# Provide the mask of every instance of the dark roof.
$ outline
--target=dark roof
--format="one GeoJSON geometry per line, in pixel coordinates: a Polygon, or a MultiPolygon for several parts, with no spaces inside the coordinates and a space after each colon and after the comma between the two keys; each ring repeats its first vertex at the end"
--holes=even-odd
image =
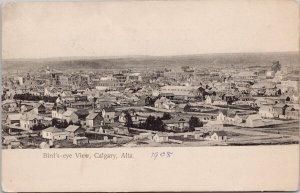
{"type": "Polygon", "coordinates": [[[176,96],[172,93],[160,93],[160,96],[176,96]]]}
{"type": "Polygon", "coordinates": [[[106,111],[104,112],[115,112],[115,109],[112,107],[106,107],[102,109],[106,111]]]}
{"type": "Polygon", "coordinates": [[[215,133],[219,136],[227,136],[227,133],[224,131],[216,131],[212,133],[215,133]]]}
{"type": "Polygon", "coordinates": [[[172,118],[174,119],[164,120],[163,121],[164,124],[181,123],[179,122],[184,123],[188,122],[188,120],[183,118],[172,118]]]}
{"type": "Polygon", "coordinates": [[[100,113],[90,113],[86,118],[86,119],[92,120],[96,118],[99,114],[100,113]]]}

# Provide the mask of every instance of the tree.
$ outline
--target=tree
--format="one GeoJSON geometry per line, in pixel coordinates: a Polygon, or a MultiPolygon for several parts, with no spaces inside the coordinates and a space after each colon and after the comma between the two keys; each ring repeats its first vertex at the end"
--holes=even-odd
{"type": "Polygon", "coordinates": [[[162,119],[160,117],[156,118],[155,117],[150,115],[146,120],[145,123],[145,128],[148,130],[163,131],[164,129],[164,125],[162,119]]]}
{"type": "Polygon", "coordinates": [[[277,92],[278,95],[281,95],[282,93],[281,89],[280,88],[277,92]]]}
{"type": "Polygon", "coordinates": [[[129,112],[125,112],[125,120],[126,120],[125,124],[127,127],[131,127],[133,124],[132,117],[129,112]]]}
{"type": "Polygon", "coordinates": [[[187,104],[184,108],[185,113],[186,112],[190,112],[191,110],[191,106],[187,104]]]}
{"type": "Polygon", "coordinates": [[[162,125],[164,125],[162,119],[159,117],[157,117],[154,122],[153,127],[152,129],[158,131],[163,131],[164,130],[164,126],[162,125]]]}
{"type": "Polygon", "coordinates": [[[154,120],[155,122],[155,117],[150,115],[151,116],[148,116],[145,122],[145,128],[148,129],[148,130],[153,128],[154,120]]]}
{"type": "Polygon", "coordinates": [[[57,127],[58,122],[59,121],[55,118],[52,119],[52,124],[50,125],[57,127]]]}
{"type": "Polygon", "coordinates": [[[162,119],[163,120],[167,120],[171,119],[171,114],[166,112],[164,112],[162,119]]]}
{"type": "Polygon", "coordinates": [[[202,127],[203,125],[203,124],[199,119],[198,117],[194,117],[192,116],[189,121],[189,129],[190,131],[194,131],[195,129],[195,127],[202,127]]]}
{"type": "Polygon", "coordinates": [[[274,70],[275,74],[276,72],[281,70],[281,65],[279,61],[275,61],[277,62],[273,62],[273,64],[271,68],[273,72],[274,70]]]}
{"type": "Polygon", "coordinates": [[[63,128],[69,127],[67,126],[69,125],[68,122],[65,120],[64,120],[61,125],[63,128]]]}

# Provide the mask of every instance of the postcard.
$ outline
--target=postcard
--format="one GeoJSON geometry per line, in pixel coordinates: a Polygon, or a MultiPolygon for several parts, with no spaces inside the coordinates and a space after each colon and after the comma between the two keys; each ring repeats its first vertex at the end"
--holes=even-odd
{"type": "Polygon", "coordinates": [[[2,133],[2,190],[6,192],[103,192],[204,191],[294,191],[298,189],[299,179],[299,8],[296,0],[216,0],[180,1],[127,1],[5,2],[2,6],[2,133]]]}

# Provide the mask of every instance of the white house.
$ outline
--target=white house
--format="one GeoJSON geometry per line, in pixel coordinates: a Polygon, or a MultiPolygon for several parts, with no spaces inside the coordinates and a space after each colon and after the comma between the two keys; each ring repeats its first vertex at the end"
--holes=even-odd
{"type": "Polygon", "coordinates": [[[59,119],[63,119],[63,113],[66,111],[63,109],[58,108],[60,109],[53,109],[51,113],[53,119],[54,118],[59,119]]]}
{"type": "Polygon", "coordinates": [[[102,113],[102,117],[103,117],[105,122],[115,123],[114,122],[115,114],[115,109],[110,107],[105,107],[107,108],[103,108],[102,113]]]}
{"type": "Polygon", "coordinates": [[[103,125],[104,120],[100,113],[90,113],[86,118],[86,126],[91,128],[103,125]]]}
{"type": "MultiPolygon", "coordinates": [[[[132,119],[133,124],[134,123],[138,123],[140,121],[139,117],[135,111],[130,111],[129,113],[132,119]]],[[[126,123],[126,114],[127,113],[123,112],[119,115],[118,120],[120,123],[126,123]]]]}
{"type": "Polygon", "coordinates": [[[264,105],[260,107],[259,110],[259,115],[263,118],[272,118],[277,117],[277,111],[271,106],[273,105],[264,105]]]}
{"type": "Polygon", "coordinates": [[[34,125],[36,125],[40,124],[43,118],[34,114],[28,113],[24,114],[23,114],[20,119],[20,127],[21,127],[26,130],[31,130],[34,125]]]}
{"type": "Polygon", "coordinates": [[[76,125],[69,125],[65,130],[70,138],[74,138],[75,136],[79,136],[84,135],[85,131],[86,130],[81,127],[76,125]]]}
{"type": "Polygon", "coordinates": [[[209,121],[204,125],[203,126],[203,130],[206,131],[214,131],[223,130],[224,126],[223,128],[223,122],[219,120],[214,120],[216,121],[209,121]]]}
{"type": "Polygon", "coordinates": [[[156,142],[160,142],[158,143],[163,142],[168,142],[169,138],[168,140],[168,135],[164,133],[156,133],[153,137],[153,139],[152,140],[156,142]]]}
{"type": "Polygon", "coordinates": [[[78,122],[78,116],[74,111],[68,110],[64,112],[63,115],[63,119],[67,121],[69,123],[72,121],[74,123],[78,122]]]}
{"type": "Polygon", "coordinates": [[[160,97],[162,98],[157,99],[154,104],[154,106],[155,108],[166,109],[170,110],[175,108],[176,105],[168,99],[164,97],[160,97]]]}
{"type": "Polygon", "coordinates": [[[63,130],[53,127],[51,127],[44,129],[42,132],[42,137],[46,139],[53,140],[63,140],[67,139],[68,133],[63,130]]]}
{"type": "Polygon", "coordinates": [[[222,114],[224,113],[220,111],[216,118],[218,121],[222,121],[222,122],[226,120],[226,115],[222,114]]]}
{"type": "Polygon", "coordinates": [[[221,141],[226,141],[227,139],[227,135],[225,131],[216,131],[209,134],[209,135],[205,137],[206,140],[221,141]]]}
{"type": "Polygon", "coordinates": [[[212,105],[213,103],[212,97],[211,97],[208,95],[207,95],[205,100],[205,104],[212,105]]]}
{"type": "Polygon", "coordinates": [[[265,124],[262,119],[262,117],[258,114],[252,114],[254,115],[249,115],[246,120],[245,126],[248,127],[260,127],[265,126],[265,124]]]}

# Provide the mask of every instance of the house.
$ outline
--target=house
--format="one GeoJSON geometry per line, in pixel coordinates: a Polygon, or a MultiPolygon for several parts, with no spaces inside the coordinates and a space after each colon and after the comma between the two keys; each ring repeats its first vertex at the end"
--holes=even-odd
{"type": "Polygon", "coordinates": [[[223,111],[220,111],[216,118],[218,121],[225,121],[227,116],[226,115],[228,114],[221,112],[223,111]]]}
{"type": "Polygon", "coordinates": [[[292,107],[287,107],[285,110],[285,114],[287,119],[299,119],[299,110],[296,109],[292,107]]]}
{"type": "Polygon", "coordinates": [[[104,124],[104,120],[100,113],[93,113],[93,112],[89,114],[86,118],[86,126],[92,128],[103,125],[104,124]]]}
{"type": "Polygon", "coordinates": [[[33,106],[33,109],[31,110],[32,112],[33,113],[37,115],[40,114],[45,114],[46,112],[46,108],[43,104],[39,103],[35,103],[33,106]]]}
{"type": "Polygon", "coordinates": [[[198,88],[195,86],[165,86],[161,87],[161,93],[172,93],[176,96],[183,96],[185,97],[194,95],[192,93],[192,92],[195,88],[196,89],[198,88]]]}
{"type": "Polygon", "coordinates": [[[128,135],[129,133],[129,132],[128,128],[121,125],[117,125],[119,126],[113,126],[113,129],[115,134],[124,135],[128,135]]]}
{"type": "Polygon", "coordinates": [[[148,96],[144,99],[145,101],[145,106],[153,106],[158,97],[154,96],[148,96]]]}
{"type": "Polygon", "coordinates": [[[54,118],[62,120],[63,118],[63,114],[66,110],[67,109],[59,108],[54,108],[51,112],[52,118],[54,118]]]}
{"type": "Polygon", "coordinates": [[[259,109],[259,115],[263,118],[271,118],[278,117],[277,113],[273,107],[272,105],[262,105],[259,109]]]}
{"type": "Polygon", "coordinates": [[[175,96],[173,93],[160,93],[158,97],[164,97],[168,99],[173,100],[175,96]]]}
{"type": "Polygon", "coordinates": [[[2,136],[2,143],[5,145],[9,145],[15,142],[19,142],[19,141],[16,136],[12,136],[8,135],[9,136],[2,136]]]}
{"type": "Polygon", "coordinates": [[[111,107],[106,108],[108,107],[104,108],[103,108],[102,112],[102,116],[103,116],[105,122],[109,122],[112,123],[114,122],[115,114],[115,109],[111,107]]]}
{"type": "Polygon", "coordinates": [[[76,136],[81,136],[85,134],[85,129],[82,128],[82,127],[75,125],[69,125],[65,130],[70,138],[74,138],[76,136]]]}
{"type": "Polygon", "coordinates": [[[30,113],[26,113],[22,115],[20,119],[20,127],[26,130],[31,130],[33,126],[37,126],[37,125],[41,124],[41,123],[43,119],[43,118],[37,115],[30,113]]]}
{"type": "Polygon", "coordinates": [[[220,100],[216,100],[214,101],[213,101],[212,105],[216,106],[221,105],[227,105],[227,102],[225,101],[220,100]]]}
{"type": "Polygon", "coordinates": [[[283,115],[285,114],[285,110],[287,107],[288,106],[282,103],[278,103],[273,106],[273,107],[276,112],[276,113],[278,116],[283,115]]]}
{"type": "Polygon", "coordinates": [[[20,124],[20,121],[22,114],[18,113],[10,113],[12,114],[8,114],[6,117],[6,124],[20,124]]]}
{"type": "Polygon", "coordinates": [[[78,122],[78,116],[74,111],[68,110],[63,113],[63,117],[62,119],[67,121],[69,124],[70,122],[74,123],[78,122]]]}
{"type": "Polygon", "coordinates": [[[170,99],[164,98],[166,97],[162,97],[158,99],[157,99],[154,104],[155,109],[156,108],[163,109],[171,110],[174,109],[176,105],[174,104],[176,103],[171,102],[170,99]]]}
{"type": "Polygon", "coordinates": [[[238,116],[236,118],[236,113],[232,112],[228,110],[220,110],[218,116],[217,114],[216,120],[223,122],[230,123],[235,123],[236,121],[239,122],[240,120],[238,116]]]}
{"type": "MultiPolygon", "coordinates": [[[[139,117],[135,111],[129,111],[128,113],[130,114],[133,124],[139,123],[140,120],[139,117]]],[[[121,123],[125,124],[126,122],[126,112],[122,112],[118,117],[118,121],[121,123]]]]}
{"type": "Polygon", "coordinates": [[[223,130],[223,122],[219,120],[214,120],[216,121],[209,121],[204,125],[203,126],[203,130],[206,131],[214,131],[223,130]]]}
{"type": "Polygon", "coordinates": [[[212,105],[213,104],[213,100],[211,96],[207,95],[206,94],[205,103],[205,104],[212,105]]]}
{"type": "Polygon", "coordinates": [[[299,86],[299,81],[295,80],[283,80],[285,81],[281,81],[281,90],[284,92],[288,90],[288,89],[292,89],[294,91],[298,92],[299,86]]]}
{"type": "Polygon", "coordinates": [[[153,136],[152,140],[159,143],[164,142],[168,142],[169,140],[168,135],[164,133],[157,133],[153,136]]]}
{"type": "Polygon", "coordinates": [[[81,137],[77,136],[73,138],[73,144],[76,145],[86,144],[89,143],[89,139],[86,137],[81,137]]]}
{"type": "Polygon", "coordinates": [[[291,102],[295,103],[296,104],[300,103],[299,102],[299,96],[294,94],[291,96],[291,102]]]}
{"type": "Polygon", "coordinates": [[[188,130],[189,126],[189,121],[187,119],[183,118],[172,118],[174,119],[164,120],[163,121],[165,129],[171,131],[182,132],[186,130],[188,130]]]}
{"type": "Polygon", "coordinates": [[[233,119],[233,121],[235,124],[239,124],[243,122],[244,121],[243,118],[236,114],[233,119]]]}
{"type": "Polygon", "coordinates": [[[42,136],[44,139],[55,140],[63,140],[67,139],[68,133],[63,130],[53,127],[49,127],[43,130],[42,131],[42,136]]]}
{"type": "Polygon", "coordinates": [[[210,133],[208,133],[210,134],[205,137],[206,140],[221,141],[226,141],[227,139],[227,133],[224,131],[215,131],[210,133]]]}
{"type": "Polygon", "coordinates": [[[248,127],[260,127],[265,126],[265,124],[262,119],[261,115],[257,114],[252,114],[254,115],[249,115],[246,120],[245,126],[248,127]]]}

